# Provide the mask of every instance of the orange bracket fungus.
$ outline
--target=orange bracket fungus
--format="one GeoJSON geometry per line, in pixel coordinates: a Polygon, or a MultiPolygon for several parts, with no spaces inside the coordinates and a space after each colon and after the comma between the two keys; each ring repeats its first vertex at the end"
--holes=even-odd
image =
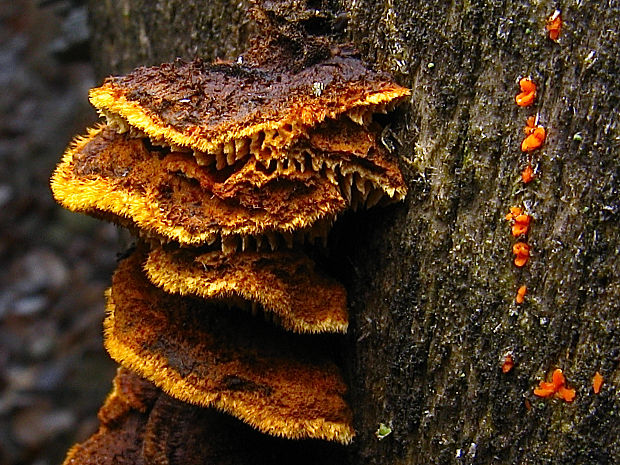
{"type": "Polygon", "coordinates": [[[313,262],[301,252],[293,250],[280,250],[272,252],[241,252],[228,256],[218,251],[209,252],[197,255],[187,250],[166,251],[160,247],[150,252],[144,266],[146,274],[150,281],[168,293],[197,296],[206,299],[232,299],[237,305],[251,307],[254,312],[259,307],[268,312],[285,328],[297,332],[346,332],[348,324],[348,313],[346,305],[346,292],[342,285],[318,272],[313,262]]]}
{"type": "MultiPolygon", "coordinates": [[[[168,241],[173,240],[186,245],[217,244],[226,252],[235,251],[245,236],[259,237],[267,246],[277,240],[276,234],[285,235],[290,231],[300,229],[312,233],[312,227],[320,228],[323,222],[329,222],[346,209],[346,202],[336,185],[312,171],[296,172],[287,179],[277,179],[254,189],[249,189],[232,199],[225,199],[204,188],[180,169],[182,155],[170,154],[162,158],[141,139],[120,135],[108,126],[90,132],[88,138],[79,140],[65,155],[52,180],[52,188],[56,197],[65,207],[115,221],[138,230],[142,236],[159,238],[168,241]]],[[[266,175],[258,171],[256,178],[266,175]]],[[[205,178],[210,174],[202,173],[205,178]]]]}
{"type": "Polygon", "coordinates": [[[328,443],[321,444],[308,441],[289,441],[255,433],[251,428],[236,420],[213,410],[196,407],[176,400],[166,395],[149,382],[122,367],[114,380],[114,389],[99,412],[100,428],[94,435],[84,442],[74,446],[69,452],[63,465],[132,465],[144,463],[178,465],[199,465],[212,463],[234,465],[297,463],[301,465],[324,463],[330,458],[342,457],[343,452],[328,443]]]}
{"type": "Polygon", "coordinates": [[[547,397],[554,396],[568,402],[572,402],[576,395],[575,389],[566,388],[566,379],[561,369],[556,369],[553,373],[551,382],[541,381],[538,387],[534,389],[534,394],[539,397],[547,397]]]}
{"type": "Polygon", "coordinates": [[[557,10],[546,20],[546,28],[548,32],[549,38],[554,41],[558,41],[561,31],[562,26],[561,11],[557,10]]]}
{"type": "Polygon", "coordinates": [[[107,117],[108,125],[91,130],[87,136],[75,140],[52,178],[52,189],[57,200],[68,209],[87,213],[135,228],[144,236],[191,245],[219,243],[229,253],[247,236],[281,236],[329,224],[347,208],[403,199],[406,189],[396,162],[377,141],[381,128],[372,121],[372,113],[386,111],[409,94],[409,90],[391,82],[386,76],[369,71],[355,58],[337,55],[293,74],[233,65],[206,65],[199,60],[139,69],[123,78],[109,78],[102,87],[91,90],[91,102],[107,117]],[[311,91],[313,82],[328,82],[320,96],[311,91]],[[188,78],[196,87],[188,89],[188,78]],[[214,98],[225,93],[226,98],[214,98]]]}
{"type": "Polygon", "coordinates": [[[521,92],[515,97],[516,104],[519,106],[529,106],[533,104],[535,100],[536,96],[536,92],[537,88],[535,83],[528,77],[520,78],[519,84],[521,92]]]}
{"type": "Polygon", "coordinates": [[[143,256],[138,250],[121,263],[114,276],[112,286],[108,293],[107,316],[104,323],[106,348],[114,360],[151,381],[171,396],[185,402],[206,407],[211,406],[228,413],[271,435],[293,438],[319,438],[349,443],[353,435],[351,412],[343,397],[347,389],[336,367],[313,341],[286,334],[241,312],[220,312],[201,299],[168,294],[151,284],[141,271],[143,256]]]}
{"type": "MultiPolygon", "coordinates": [[[[309,37],[299,24],[281,24],[265,12],[259,1],[253,10],[262,34],[236,62],[208,64],[199,59],[139,68],[125,76],[108,77],[101,87],[90,90],[90,101],[106,120],[71,143],[51,179],[52,194],[62,206],[128,227],[139,238],[135,250],[120,263],[107,294],[104,342],[110,356],[122,366],[112,392],[100,412],[100,431],[70,451],[66,463],[160,463],[162,458],[176,458],[174,463],[255,463],[248,454],[238,459],[238,444],[219,430],[230,427],[245,443],[257,444],[255,455],[263,457],[260,449],[300,450],[296,442],[281,439],[321,439],[347,444],[353,439],[352,413],[345,399],[347,388],[334,360],[332,336],[315,333],[345,333],[349,322],[344,287],[329,277],[306,254],[317,241],[325,247],[330,227],[344,211],[401,201],[408,192],[396,159],[382,143],[385,114],[410,94],[410,90],[395,83],[388,75],[368,69],[350,48],[333,44],[325,37],[309,37]],[[226,306],[252,309],[252,313],[229,310],[226,306]],[[270,321],[254,317],[259,308],[270,321]],[[303,54],[290,56],[296,46],[303,54]]],[[[323,463],[317,455],[302,453],[273,463],[323,463]]]]}

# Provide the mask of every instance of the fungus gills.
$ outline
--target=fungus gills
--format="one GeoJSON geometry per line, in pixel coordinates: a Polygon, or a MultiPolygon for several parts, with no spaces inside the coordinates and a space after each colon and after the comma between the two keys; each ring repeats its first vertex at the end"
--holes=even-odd
{"type": "Polygon", "coordinates": [[[254,45],[238,63],[208,65],[199,60],[139,68],[125,77],[111,77],[90,92],[90,100],[107,121],[71,143],[51,179],[55,199],[68,209],[112,221],[130,228],[139,238],[136,249],[120,263],[107,296],[104,343],[111,356],[121,365],[113,390],[99,413],[100,429],[93,437],[71,449],[65,463],[161,463],[249,463],[259,457],[267,463],[278,463],[279,454],[295,456],[295,462],[324,463],[320,456],[326,445],[314,442],[294,443],[263,436],[212,409],[228,413],[268,435],[296,439],[313,438],[349,444],[354,435],[351,411],[345,400],[347,388],[332,357],[333,336],[307,333],[344,333],[348,324],[345,289],[322,271],[300,250],[300,246],[325,245],[331,225],[343,211],[400,201],[407,193],[396,159],[380,144],[382,128],[374,114],[387,112],[410,94],[386,75],[368,70],[350,50],[328,46],[315,37],[298,43],[300,47],[319,47],[321,53],[307,53],[302,61],[286,64],[277,33],[272,36],[254,45]],[[223,430],[236,430],[251,452],[240,452],[223,430]],[[281,447],[278,453],[261,454],[260,449],[281,447]],[[267,321],[254,318],[259,309],[267,321]]]}

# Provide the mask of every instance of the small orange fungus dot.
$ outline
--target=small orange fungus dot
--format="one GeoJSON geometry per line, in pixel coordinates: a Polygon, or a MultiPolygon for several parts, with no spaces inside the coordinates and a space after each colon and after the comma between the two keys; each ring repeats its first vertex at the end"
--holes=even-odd
{"type": "Polygon", "coordinates": [[[546,137],[546,132],[544,126],[536,126],[533,130],[531,134],[526,137],[523,141],[520,149],[524,152],[529,152],[537,149],[541,147],[546,137]]]}
{"type": "Polygon", "coordinates": [[[522,304],[524,301],[525,296],[527,292],[527,288],[524,284],[518,288],[517,295],[516,294],[515,302],[518,304],[522,304]]]}
{"type": "Polygon", "coordinates": [[[561,369],[555,369],[552,375],[552,384],[558,388],[565,385],[565,377],[561,369]]]}
{"type": "Polygon", "coordinates": [[[505,374],[511,371],[514,366],[514,360],[511,354],[509,352],[505,357],[504,361],[502,365],[502,372],[505,374]]]}
{"type": "Polygon", "coordinates": [[[506,215],[505,219],[508,221],[511,221],[515,219],[515,218],[523,213],[523,209],[520,207],[510,207],[510,212],[506,215]]]}
{"type": "Polygon", "coordinates": [[[522,180],[524,184],[528,184],[530,182],[534,179],[534,171],[531,165],[528,164],[524,169],[521,174],[522,180]]]}
{"type": "Polygon", "coordinates": [[[576,395],[576,391],[574,389],[570,389],[563,386],[559,388],[557,394],[556,392],[556,397],[562,399],[567,402],[571,402],[575,399],[576,395]]]}
{"type": "Polygon", "coordinates": [[[512,233],[514,237],[517,237],[528,233],[531,220],[531,216],[523,213],[523,210],[519,207],[511,207],[510,212],[506,215],[505,219],[512,222],[512,233]]]}
{"type": "Polygon", "coordinates": [[[545,382],[541,381],[538,387],[533,390],[534,394],[539,397],[548,397],[553,395],[555,391],[555,389],[552,383],[545,382]]]}
{"type": "Polygon", "coordinates": [[[574,389],[567,388],[565,385],[566,381],[565,377],[561,369],[556,369],[553,373],[551,382],[540,381],[538,387],[534,389],[534,395],[541,397],[549,397],[553,395],[558,398],[562,399],[567,402],[571,402],[575,399],[576,393],[574,389]]]}
{"type": "Polygon", "coordinates": [[[514,244],[513,248],[513,252],[515,256],[514,263],[517,267],[522,267],[528,262],[530,255],[530,247],[524,242],[521,241],[514,244]]]}
{"type": "Polygon", "coordinates": [[[592,385],[594,393],[597,394],[600,392],[604,379],[602,375],[597,371],[594,376],[592,381],[592,385]]]}
{"type": "Polygon", "coordinates": [[[512,229],[512,233],[514,237],[518,237],[518,236],[526,234],[529,230],[530,221],[532,217],[526,214],[521,214],[516,217],[513,224],[512,229]]]}
{"type": "Polygon", "coordinates": [[[562,26],[561,12],[557,9],[547,20],[546,24],[546,28],[548,32],[550,40],[557,41],[560,35],[562,26]]]}
{"type": "Polygon", "coordinates": [[[536,97],[536,92],[537,88],[536,85],[530,78],[524,77],[519,82],[520,87],[521,91],[515,98],[516,104],[523,107],[529,106],[533,104],[536,97]]]}
{"type": "Polygon", "coordinates": [[[537,126],[536,116],[534,115],[531,116],[527,118],[525,127],[523,129],[526,136],[532,134],[537,126]]]}

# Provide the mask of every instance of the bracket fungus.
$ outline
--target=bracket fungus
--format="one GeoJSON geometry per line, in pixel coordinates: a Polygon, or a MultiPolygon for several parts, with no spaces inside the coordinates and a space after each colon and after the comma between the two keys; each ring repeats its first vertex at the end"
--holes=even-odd
{"type": "Polygon", "coordinates": [[[304,136],[320,123],[345,115],[361,124],[371,121],[373,113],[386,111],[400,99],[410,94],[409,90],[396,84],[386,75],[370,71],[357,58],[343,54],[338,54],[293,73],[288,70],[263,69],[236,64],[221,64],[209,65],[199,60],[189,62],[177,61],[154,67],[141,67],[126,76],[108,78],[102,86],[91,90],[90,100],[120,132],[142,133],[156,143],[193,152],[200,164],[230,165],[249,154],[258,155],[263,159],[273,152],[276,158],[281,157],[295,140],[304,136]],[[315,91],[319,82],[321,91],[315,91]]]}
{"type": "Polygon", "coordinates": [[[249,236],[268,245],[276,241],[276,233],[287,234],[294,230],[301,230],[310,235],[326,221],[330,221],[346,209],[346,202],[334,184],[312,172],[298,173],[294,176],[258,187],[255,192],[240,199],[224,199],[205,189],[178,166],[183,163],[173,154],[160,158],[158,152],[150,150],[143,139],[129,138],[106,126],[91,131],[87,137],[77,140],[72,148],[67,151],[52,180],[52,188],[57,200],[69,209],[112,220],[138,230],[141,235],[188,245],[220,244],[224,251],[235,251],[238,243],[249,236]]]}
{"type": "Polygon", "coordinates": [[[69,451],[63,465],[99,465],[108,464],[131,465],[141,463],[140,456],[142,441],[149,412],[152,408],[158,396],[158,390],[149,382],[126,370],[119,368],[113,382],[113,389],[107,397],[104,404],[100,409],[98,415],[100,426],[97,432],[84,442],[74,445],[69,451]]]}
{"type": "MultiPolygon", "coordinates": [[[[297,333],[343,333],[348,327],[345,288],[322,272],[301,249],[326,240],[331,224],[346,210],[383,205],[404,199],[407,190],[397,162],[381,140],[386,113],[411,93],[387,75],[368,69],[351,50],[317,37],[306,37],[295,25],[279,26],[256,6],[264,35],[235,63],[206,64],[199,59],[139,68],[124,77],[111,77],[90,92],[90,101],[107,120],[70,145],[51,179],[54,197],[66,208],[118,223],[140,236],[136,250],[119,264],[107,296],[107,313],[104,323],[105,347],[122,367],[113,392],[100,412],[101,428],[90,440],[71,449],[66,463],[98,463],[97,454],[127,463],[149,463],[173,455],[166,438],[187,442],[178,463],[202,463],[212,458],[197,433],[213,435],[215,441],[231,445],[213,425],[201,430],[187,419],[216,418],[221,410],[276,438],[258,434],[247,440],[269,448],[283,439],[322,439],[347,444],[353,439],[352,413],[345,399],[347,389],[330,349],[335,336],[297,333]],[[222,304],[259,308],[281,327],[262,320],[247,312],[221,311],[222,304]],[[289,65],[291,39],[305,51],[289,65]]],[[[231,454],[229,462],[218,456],[218,463],[247,463],[231,454]]]]}
{"type": "Polygon", "coordinates": [[[149,280],[168,293],[197,296],[206,299],[230,299],[243,300],[240,306],[251,307],[253,313],[260,307],[266,312],[271,312],[280,325],[289,330],[305,333],[332,332],[346,332],[348,324],[348,313],[346,303],[346,291],[341,284],[317,271],[313,262],[300,251],[286,249],[273,252],[241,252],[228,256],[218,251],[199,254],[183,249],[167,251],[162,248],[156,248],[149,253],[143,268],[149,280]]]}
{"type": "Polygon", "coordinates": [[[216,463],[222,465],[264,464],[273,465],[284,463],[312,464],[324,463],[327,458],[333,459],[345,455],[331,443],[319,444],[314,441],[289,441],[258,434],[245,424],[211,409],[204,409],[178,401],[166,395],[149,382],[128,370],[120,368],[114,380],[114,388],[99,413],[100,428],[91,438],[74,446],[69,452],[63,465],[133,465],[140,464],[201,465],[205,463],[216,463]],[[110,411],[116,412],[112,417],[110,411]]]}
{"type": "Polygon", "coordinates": [[[166,293],[150,283],[141,271],[142,257],[140,252],[135,252],[121,263],[114,276],[112,286],[108,293],[107,316],[104,323],[106,347],[113,359],[151,381],[171,396],[183,401],[202,406],[213,406],[245,421],[261,431],[274,435],[295,438],[313,437],[348,443],[352,439],[351,412],[343,397],[347,389],[336,367],[314,341],[291,336],[240,312],[217,312],[203,300],[166,293]]]}
{"type": "Polygon", "coordinates": [[[207,65],[199,60],[139,68],[125,77],[108,78],[103,86],[91,90],[91,102],[107,117],[107,126],[90,131],[86,137],[77,139],[66,153],[53,178],[52,188],[57,200],[67,208],[115,220],[121,224],[134,226],[143,233],[188,245],[212,244],[217,240],[229,251],[246,236],[286,234],[331,222],[348,207],[403,199],[406,188],[396,162],[376,140],[381,128],[372,121],[373,113],[386,111],[409,94],[409,90],[390,81],[386,75],[370,71],[355,57],[337,55],[294,73],[236,65],[207,65]],[[320,96],[312,89],[315,82],[323,83],[320,96]]]}

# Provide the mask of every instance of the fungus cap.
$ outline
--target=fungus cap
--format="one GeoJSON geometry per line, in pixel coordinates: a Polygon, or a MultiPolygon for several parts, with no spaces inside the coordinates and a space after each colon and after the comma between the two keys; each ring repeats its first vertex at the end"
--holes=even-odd
{"type": "Polygon", "coordinates": [[[121,135],[109,127],[101,127],[90,131],[86,137],[77,139],[67,151],[52,178],[51,185],[55,198],[68,209],[110,219],[122,225],[138,228],[142,234],[188,245],[211,244],[219,240],[224,249],[243,236],[268,235],[312,228],[333,221],[336,215],[346,209],[346,202],[335,184],[313,172],[297,173],[286,178],[278,177],[267,179],[265,184],[252,190],[246,187],[240,195],[225,200],[202,188],[198,182],[179,171],[177,158],[173,154],[161,158],[145,144],[144,140],[121,135]]]}
{"type": "Polygon", "coordinates": [[[149,414],[159,394],[157,388],[149,382],[139,377],[130,371],[120,368],[113,382],[113,389],[100,409],[98,415],[100,426],[97,432],[84,442],[75,445],[69,450],[63,465],[132,465],[141,463],[141,453],[142,440],[149,414]]]}
{"type": "Polygon", "coordinates": [[[184,62],[180,60],[158,66],[138,68],[126,76],[108,78],[102,86],[91,90],[90,97],[91,103],[108,117],[110,121],[124,128],[132,127],[143,132],[152,140],[201,152],[214,154],[224,150],[226,144],[234,141],[265,144],[276,148],[286,146],[309,129],[326,120],[346,114],[362,122],[368,113],[379,111],[409,95],[409,90],[395,83],[386,75],[369,70],[356,57],[336,55],[297,71],[266,69],[235,64],[222,64],[208,65],[199,60],[184,62]]]}
{"type": "Polygon", "coordinates": [[[174,465],[201,465],[205,463],[223,465],[275,465],[285,463],[311,464],[322,463],[341,463],[344,459],[344,448],[336,444],[309,440],[303,441],[290,441],[261,434],[239,421],[212,409],[206,409],[181,402],[166,395],[149,382],[128,370],[120,368],[113,382],[114,388],[99,413],[100,428],[93,436],[72,448],[63,465],[161,464],[174,465]],[[107,411],[123,412],[110,420],[107,411]]]}
{"type": "Polygon", "coordinates": [[[291,438],[317,438],[348,443],[354,436],[351,412],[343,397],[347,389],[337,368],[326,353],[325,341],[316,340],[316,336],[289,335],[242,312],[221,312],[209,307],[204,300],[167,294],[150,283],[141,271],[144,255],[137,251],[122,262],[116,272],[108,296],[104,343],[113,359],[151,381],[170,395],[182,401],[202,406],[210,406],[229,413],[265,433],[291,438]]]}
{"type": "Polygon", "coordinates": [[[197,296],[207,299],[224,299],[236,296],[250,302],[252,306],[259,305],[267,312],[273,313],[280,325],[289,330],[302,333],[335,332],[346,332],[348,324],[348,315],[345,290],[343,286],[315,269],[315,264],[302,252],[285,249],[273,252],[240,252],[228,256],[218,251],[200,254],[189,250],[167,250],[156,248],[149,252],[144,268],[149,281],[169,293],[197,296]]]}

